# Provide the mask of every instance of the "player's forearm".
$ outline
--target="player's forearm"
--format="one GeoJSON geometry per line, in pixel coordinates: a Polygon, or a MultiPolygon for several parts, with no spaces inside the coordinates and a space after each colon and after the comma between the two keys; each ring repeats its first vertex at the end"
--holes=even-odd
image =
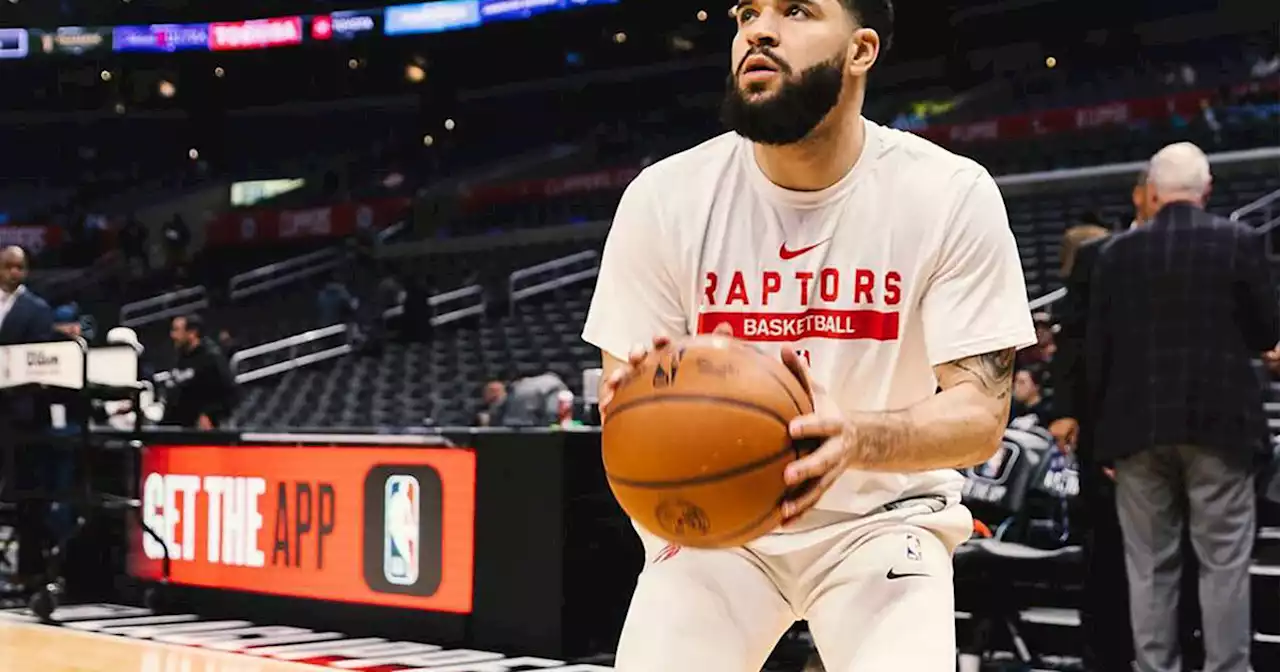
{"type": "Polygon", "coordinates": [[[992,398],[974,386],[962,385],[941,392],[907,409],[887,412],[855,414],[849,421],[853,452],[850,468],[872,471],[909,472],[967,467],[987,461],[998,446],[1008,420],[1009,402],[992,398]]]}

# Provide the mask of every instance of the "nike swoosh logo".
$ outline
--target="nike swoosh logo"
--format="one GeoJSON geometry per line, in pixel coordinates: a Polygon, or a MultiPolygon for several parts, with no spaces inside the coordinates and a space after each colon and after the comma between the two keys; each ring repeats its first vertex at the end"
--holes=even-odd
{"type": "Polygon", "coordinates": [[[921,573],[905,573],[901,574],[897,573],[891,568],[886,574],[886,578],[890,580],[911,577],[926,577],[930,575],[921,573]]]}
{"type": "Polygon", "coordinates": [[[800,256],[827,243],[831,239],[826,239],[815,244],[794,250],[788,250],[785,242],[780,246],[779,254],[782,260],[790,260],[800,256]]]}

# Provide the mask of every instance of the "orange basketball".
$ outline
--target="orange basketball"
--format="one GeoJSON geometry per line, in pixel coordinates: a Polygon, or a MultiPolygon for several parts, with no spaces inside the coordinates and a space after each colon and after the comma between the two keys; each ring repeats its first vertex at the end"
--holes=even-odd
{"type": "Polygon", "coordinates": [[[794,417],[812,412],[812,402],[803,387],[777,357],[767,356],[745,343],[721,336],[700,336],[652,352],[632,379],[619,388],[609,407],[603,428],[603,461],[611,489],[625,512],[650,532],[676,544],[698,548],[738,547],[770,531],[781,522],[780,504],[786,493],[782,470],[799,455],[789,438],[788,425],[794,417]]]}

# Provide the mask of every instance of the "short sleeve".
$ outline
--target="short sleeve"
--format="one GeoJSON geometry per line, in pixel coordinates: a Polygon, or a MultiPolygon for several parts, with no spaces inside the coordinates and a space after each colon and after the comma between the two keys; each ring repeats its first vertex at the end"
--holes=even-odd
{"type": "Polygon", "coordinates": [[[584,340],[616,358],[624,359],[634,346],[648,343],[656,336],[681,336],[687,333],[686,315],[681,305],[679,285],[673,270],[678,260],[671,257],[678,248],[670,245],[671,238],[664,233],[665,224],[658,194],[651,173],[641,174],[626,190],[620,202],[606,242],[595,289],[583,333],[584,340]]]}
{"type": "Polygon", "coordinates": [[[1028,304],[1026,285],[1017,246],[999,189],[990,175],[983,171],[970,187],[947,226],[937,258],[938,262],[922,300],[922,316],[929,359],[932,366],[1003,349],[1028,347],[1037,341],[1028,304]]]}

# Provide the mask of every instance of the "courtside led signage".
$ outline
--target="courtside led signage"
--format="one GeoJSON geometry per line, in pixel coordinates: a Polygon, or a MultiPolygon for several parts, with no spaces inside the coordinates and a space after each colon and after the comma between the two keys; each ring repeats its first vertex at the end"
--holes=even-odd
{"type": "Polygon", "coordinates": [[[302,17],[292,16],[246,21],[211,23],[209,47],[212,51],[248,50],[297,45],[302,42],[302,17]]]}
{"type": "Polygon", "coordinates": [[[208,50],[210,38],[209,24],[199,23],[197,24],[162,24],[127,26],[118,26],[114,28],[112,42],[113,50],[117,52],[172,52],[190,50],[208,50]]]}
{"type": "Polygon", "coordinates": [[[483,22],[524,20],[543,13],[562,11],[593,5],[616,4],[619,0],[481,0],[481,13],[483,22]]]}
{"type": "Polygon", "coordinates": [[[351,39],[362,35],[373,34],[376,29],[376,18],[373,13],[378,10],[368,10],[364,11],[345,11],[311,17],[311,38],[318,41],[351,39]]]}
{"type": "Polygon", "coordinates": [[[434,33],[478,27],[481,22],[479,0],[441,0],[434,2],[386,7],[383,33],[389,36],[434,33]]]}
{"type": "Polygon", "coordinates": [[[51,32],[44,32],[40,34],[40,42],[42,51],[47,54],[60,54],[79,55],[108,46],[111,39],[112,31],[111,27],[86,27],[68,26],[59,28],[51,32]]]}
{"type": "Polygon", "coordinates": [[[29,38],[28,33],[25,29],[17,28],[0,28],[0,59],[18,59],[25,58],[29,52],[29,38]]]}
{"type": "Polygon", "coordinates": [[[142,466],[142,520],[158,534],[164,544],[136,528],[131,533],[130,569],[137,577],[159,581],[165,545],[171,557],[171,581],[177,584],[323,600],[456,613],[472,611],[476,455],[467,449],[308,446],[298,447],[157,446],[146,449],[142,466]]]}

